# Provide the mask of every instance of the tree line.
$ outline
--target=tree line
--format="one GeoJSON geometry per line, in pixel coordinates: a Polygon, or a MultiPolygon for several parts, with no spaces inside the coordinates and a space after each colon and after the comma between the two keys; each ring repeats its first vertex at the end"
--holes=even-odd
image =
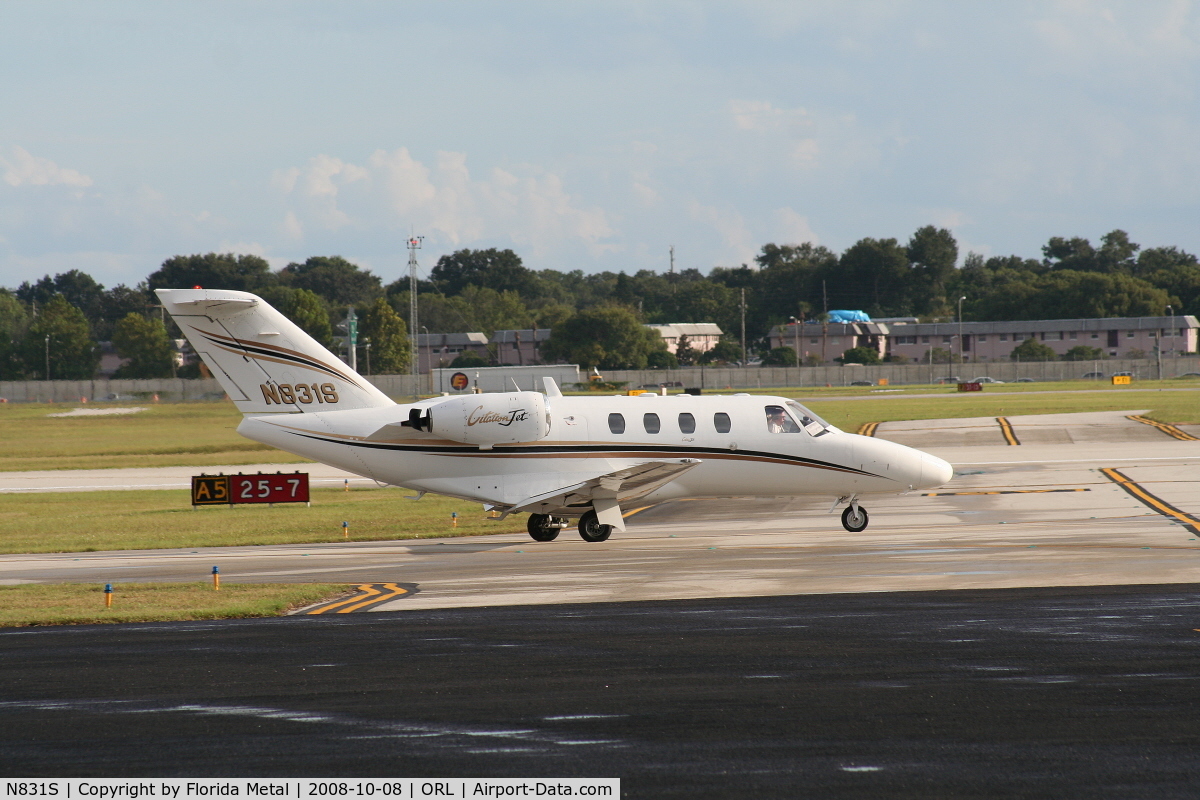
{"type": "MultiPolygon", "coordinates": [[[[1200,261],[1177,247],[1142,248],[1119,229],[1104,235],[1097,246],[1084,238],[1050,238],[1040,259],[967,253],[959,266],[959,246],[950,231],[930,225],[920,228],[907,240],[864,238],[839,254],[819,244],[765,244],[751,265],[713,267],[706,276],[698,270],[584,273],[580,270],[530,270],[512,249],[459,250],[442,256],[418,286],[419,326],[430,333],[548,328],[552,331],[541,357],[607,369],[664,367],[706,359],[724,362],[740,360],[743,318],[749,352],[767,356],[766,336],[774,324],[819,319],[830,309],[861,309],[875,317],[914,317],[926,321],[954,319],[961,302],[963,319],[977,321],[1145,316],[1200,313],[1200,261]],[[716,322],[726,334],[714,353],[698,354],[684,343],[677,358],[642,323],[692,323],[716,322]]],[[[85,273],[73,270],[0,291],[0,378],[91,378],[100,359],[99,341],[110,341],[127,362],[118,377],[157,377],[174,374],[170,340],[180,334],[157,309],[153,289],[203,287],[244,290],[259,294],[325,345],[335,346],[338,327],[351,308],[359,314],[359,341],[370,341],[371,370],[380,373],[407,371],[411,350],[407,332],[410,288],[407,276],[391,283],[339,256],[315,256],[273,271],[266,260],[254,255],[211,253],[173,256],[135,287],[105,288],[85,273]]]]}

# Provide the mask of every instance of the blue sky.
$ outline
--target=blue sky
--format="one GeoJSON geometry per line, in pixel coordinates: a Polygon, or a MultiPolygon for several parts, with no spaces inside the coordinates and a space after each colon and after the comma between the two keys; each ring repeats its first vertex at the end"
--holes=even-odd
{"type": "Polygon", "coordinates": [[[679,269],[748,263],[763,244],[812,241],[840,252],[864,236],[907,238],[926,223],[951,228],[965,252],[1036,257],[1049,236],[1098,237],[1119,226],[1144,246],[1174,245],[1200,254],[1200,8],[1189,2],[595,2],[71,2],[6,0],[0,14],[0,287],[78,267],[107,286],[137,283],[172,255],[215,251],[259,254],[277,267],[313,255],[343,255],[390,281],[404,273],[408,232],[426,236],[420,259],[426,273],[440,255],[462,248],[512,247],[533,269],[664,270],[673,244],[679,269]]]}

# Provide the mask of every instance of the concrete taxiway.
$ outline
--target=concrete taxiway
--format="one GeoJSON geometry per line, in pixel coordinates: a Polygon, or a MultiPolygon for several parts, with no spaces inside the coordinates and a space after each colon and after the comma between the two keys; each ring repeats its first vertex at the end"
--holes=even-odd
{"type": "Polygon", "coordinates": [[[1200,578],[1200,493],[1197,489],[1200,441],[1184,440],[1129,418],[1139,411],[1008,418],[1010,445],[997,418],[881,424],[874,435],[921,447],[956,464],[955,480],[937,491],[862,500],[872,517],[869,529],[856,535],[845,532],[826,501],[733,498],[670,502],[629,511],[629,530],[599,544],[586,544],[569,528],[555,542],[537,543],[520,534],[458,539],[154,551],[0,556],[0,583],[169,581],[202,580],[216,563],[228,582],[401,582],[415,589],[393,601],[368,607],[374,611],[528,604],[1015,587],[1190,583],[1200,578]]]}
{"type": "Polygon", "coordinates": [[[712,499],[630,509],[629,531],[590,545],[568,530],[548,544],[512,534],[460,539],[140,552],[0,556],[3,582],[201,580],[218,563],[225,581],[329,581],[391,585],[408,593],[380,604],[352,602],[289,618],[0,630],[0,773],[31,776],[616,776],[630,797],[1196,797],[1200,762],[1200,691],[1194,665],[1200,644],[1198,443],[1128,418],[1132,413],[1097,417],[985,419],[878,425],[875,435],[913,443],[957,464],[952,484],[935,491],[864,501],[873,518],[867,531],[849,535],[825,504],[778,500],[712,499]],[[354,608],[392,613],[339,613],[354,608]]]}

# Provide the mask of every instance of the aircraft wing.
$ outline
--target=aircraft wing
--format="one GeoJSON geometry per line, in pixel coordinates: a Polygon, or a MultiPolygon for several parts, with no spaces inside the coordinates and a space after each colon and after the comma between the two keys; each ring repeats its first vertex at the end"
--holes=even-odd
{"type": "Polygon", "coordinates": [[[575,484],[553,490],[517,502],[504,511],[503,516],[522,511],[550,513],[563,507],[593,505],[602,524],[612,525],[619,530],[626,530],[619,504],[638,499],[674,480],[701,463],[697,458],[668,462],[649,462],[598,475],[575,484]]]}

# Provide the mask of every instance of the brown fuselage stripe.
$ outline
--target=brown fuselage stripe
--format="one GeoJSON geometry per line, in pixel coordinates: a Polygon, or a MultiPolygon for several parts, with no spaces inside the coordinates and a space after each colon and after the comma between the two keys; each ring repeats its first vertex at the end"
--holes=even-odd
{"type": "Polygon", "coordinates": [[[411,446],[397,445],[361,440],[342,440],[326,438],[325,434],[318,435],[310,432],[293,431],[296,435],[333,444],[340,444],[348,446],[460,458],[518,459],[567,458],[585,459],[590,458],[697,458],[739,461],[749,461],[806,467],[874,477],[883,477],[866,471],[836,464],[811,460],[799,456],[791,457],[761,453],[697,449],[693,450],[641,449],[631,450],[609,449],[579,449],[566,451],[551,447],[538,448],[529,452],[513,452],[500,449],[482,450],[472,447],[449,449],[442,451],[411,446]]]}

